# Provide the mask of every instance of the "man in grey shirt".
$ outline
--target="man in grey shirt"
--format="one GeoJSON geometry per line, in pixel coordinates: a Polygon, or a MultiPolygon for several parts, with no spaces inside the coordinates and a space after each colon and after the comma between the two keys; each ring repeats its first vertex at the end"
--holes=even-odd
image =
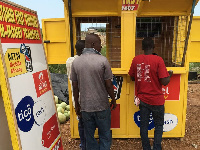
{"type": "Polygon", "coordinates": [[[109,150],[111,145],[112,136],[110,131],[111,117],[111,109],[116,109],[116,101],[115,99],[113,85],[111,80],[113,75],[112,74],[111,68],[106,58],[100,54],[101,48],[101,41],[98,35],[94,34],[87,34],[85,41],[85,47],[86,47],[83,51],[81,56],[74,60],[72,64],[71,75],[71,79],[73,88],[73,92],[75,103],[75,110],[77,115],[80,115],[80,110],[83,119],[85,131],[86,143],[86,150],[109,150]],[[94,134],[96,127],[98,128],[99,138],[99,143],[94,139],[94,134]],[[108,94],[110,95],[111,99],[111,103],[109,103],[108,94]],[[78,101],[79,96],[80,91],[80,105],[78,101]]]}

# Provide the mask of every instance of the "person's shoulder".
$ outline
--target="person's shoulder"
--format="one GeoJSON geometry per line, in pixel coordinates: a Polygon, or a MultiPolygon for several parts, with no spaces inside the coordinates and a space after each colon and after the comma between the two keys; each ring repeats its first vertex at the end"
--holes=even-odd
{"type": "Polygon", "coordinates": [[[75,57],[69,57],[66,62],[66,64],[72,63],[74,61],[75,57]]]}
{"type": "Polygon", "coordinates": [[[141,59],[142,56],[143,58],[143,54],[141,54],[136,56],[132,59],[135,60],[141,59]]]}

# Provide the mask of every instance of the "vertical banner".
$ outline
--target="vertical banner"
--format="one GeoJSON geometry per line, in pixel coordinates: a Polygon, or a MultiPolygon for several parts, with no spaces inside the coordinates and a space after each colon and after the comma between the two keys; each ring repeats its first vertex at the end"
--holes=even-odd
{"type": "Polygon", "coordinates": [[[21,146],[23,150],[63,150],[62,142],[56,115],[55,105],[50,82],[46,59],[41,36],[41,31],[36,12],[11,3],[0,1],[0,29],[1,47],[0,52],[3,57],[1,61],[5,66],[4,70],[7,74],[8,89],[11,94],[11,102],[14,108],[14,112],[16,120],[21,146]]]}

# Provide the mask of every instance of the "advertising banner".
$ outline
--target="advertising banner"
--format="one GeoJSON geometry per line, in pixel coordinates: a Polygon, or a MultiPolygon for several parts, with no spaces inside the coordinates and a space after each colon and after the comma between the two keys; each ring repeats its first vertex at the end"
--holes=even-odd
{"type": "Polygon", "coordinates": [[[62,145],[61,136],[57,120],[55,105],[50,82],[46,59],[41,36],[41,31],[36,12],[20,7],[17,5],[1,2],[0,3],[0,29],[1,47],[0,52],[3,57],[1,61],[6,64],[4,70],[7,74],[8,89],[10,90],[11,96],[11,103],[13,104],[15,117],[16,119],[20,141],[22,149],[27,150],[45,150],[52,149],[61,150],[63,149],[62,145]]]}

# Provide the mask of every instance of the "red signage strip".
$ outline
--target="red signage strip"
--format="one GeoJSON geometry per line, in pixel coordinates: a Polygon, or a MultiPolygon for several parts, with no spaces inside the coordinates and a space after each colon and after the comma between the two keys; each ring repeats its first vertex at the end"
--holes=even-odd
{"type": "Polygon", "coordinates": [[[38,21],[37,15],[33,13],[14,7],[9,5],[2,2],[0,2],[0,31],[1,43],[42,43],[41,34],[38,21]]]}
{"type": "Polygon", "coordinates": [[[163,86],[162,89],[164,96],[165,100],[180,100],[180,74],[175,74],[170,78],[170,82],[167,86],[163,86]]]}

